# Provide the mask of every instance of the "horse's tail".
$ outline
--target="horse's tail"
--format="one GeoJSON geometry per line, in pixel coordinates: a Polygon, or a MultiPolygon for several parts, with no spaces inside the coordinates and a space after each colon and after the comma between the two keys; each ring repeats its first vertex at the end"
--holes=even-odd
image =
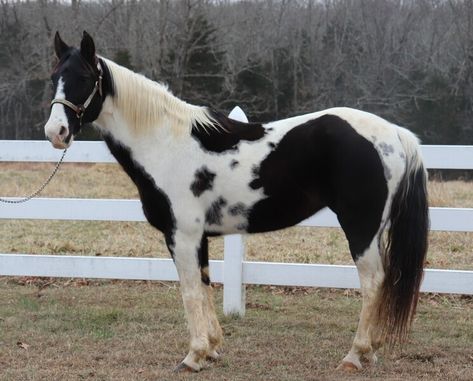
{"type": "Polygon", "coordinates": [[[385,278],[383,282],[379,296],[379,323],[384,339],[391,345],[405,340],[415,314],[428,244],[429,216],[426,184],[427,174],[421,158],[418,140],[412,133],[405,129],[399,128],[398,134],[404,150],[405,158],[405,170],[397,190],[393,198],[389,218],[390,225],[387,234],[384,259],[385,278]]]}

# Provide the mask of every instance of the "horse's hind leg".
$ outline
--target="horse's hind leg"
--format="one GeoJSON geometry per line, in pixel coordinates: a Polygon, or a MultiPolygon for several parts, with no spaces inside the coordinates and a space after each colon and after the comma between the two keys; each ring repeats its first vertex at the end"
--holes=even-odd
{"type": "Polygon", "coordinates": [[[360,281],[362,296],[362,307],[358,327],[352,347],[340,364],[339,369],[354,370],[358,370],[362,368],[361,361],[363,357],[371,363],[376,363],[376,351],[381,345],[380,333],[377,327],[378,301],[379,292],[384,278],[383,264],[380,254],[379,235],[376,235],[369,246],[362,255],[357,258],[355,262],[358,270],[360,281]]]}

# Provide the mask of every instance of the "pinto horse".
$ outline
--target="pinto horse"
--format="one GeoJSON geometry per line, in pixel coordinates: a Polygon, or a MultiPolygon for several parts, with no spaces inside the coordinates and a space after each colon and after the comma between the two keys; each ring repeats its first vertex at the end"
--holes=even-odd
{"type": "Polygon", "coordinates": [[[190,333],[190,350],[176,370],[200,371],[208,359],[216,359],[222,342],[222,332],[214,309],[208,269],[208,237],[234,233],[254,233],[271,231],[295,225],[328,206],[337,216],[348,241],[351,254],[358,270],[362,295],[362,308],[358,327],[351,349],[338,366],[344,369],[361,369],[363,359],[372,363],[376,362],[376,351],[387,341],[390,345],[406,338],[415,313],[427,247],[428,213],[425,170],[422,161],[417,138],[409,131],[372,114],[349,108],[333,108],[264,124],[237,122],[212,109],[189,104],[172,95],[167,88],[96,54],[93,40],[85,31],[79,48],[69,47],[56,32],[54,46],[59,61],[52,75],[55,98],[51,102],[51,113],[44,132],[55,148],[68,148],[84,123],[95,123],[112,153],[137,187],[145,215],[150,224],[162,232],[178,272],[182,297],[190,333]]]}

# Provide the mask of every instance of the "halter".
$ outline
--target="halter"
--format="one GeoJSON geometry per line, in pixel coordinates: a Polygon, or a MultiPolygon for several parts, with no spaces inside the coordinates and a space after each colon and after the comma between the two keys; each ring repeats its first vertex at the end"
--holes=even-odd
{"type": "Polygon", "coordinates": [[[102,98],[102,84],[103,72],[100,64],[96,64],[99,71],[98,79],[95,83],[94,88],[92,92],[83,104],[76,105],[73,103],[65,99],[61,99],[57,98],[52,100],[50,104],[51,107],[57,103],[63,104],[71,109],[75,112],[76,116],[80,121],[80,125],[82,125],[82,119],[85,112],[88,107],[92,101],[97,92],[102,98]]]}

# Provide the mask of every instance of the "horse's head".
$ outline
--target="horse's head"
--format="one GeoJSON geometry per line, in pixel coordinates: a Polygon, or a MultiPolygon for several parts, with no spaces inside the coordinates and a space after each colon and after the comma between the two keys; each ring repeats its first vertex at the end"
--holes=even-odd
{"type": "Polygon", "coordinates": [[[53,86],[54,98],[51,103],[51,111],[50,116],[45,126],[45,134],[55,148],[67,148],[84,123],[90,123],[96,120],[101,110],[103,101],[102,92],[102,70],[95,52],[95,46],[92,38],[84,31],[80,49],[68,46],[56,32],[54,43],[55,52],[59,61],[51,76],[53,86]]]}

